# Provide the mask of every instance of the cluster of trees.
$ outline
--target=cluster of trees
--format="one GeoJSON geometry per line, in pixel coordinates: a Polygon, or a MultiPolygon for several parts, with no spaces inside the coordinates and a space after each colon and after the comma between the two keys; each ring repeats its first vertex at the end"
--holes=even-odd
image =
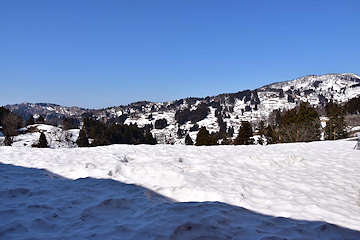
{"type": "Polygon", "coordinates": [[[326,125],[325,130],[325,139],[329,140],[333,140],[345,138],[348,136],[347,127],[347,125],[344,119],[345,119],[346,109],[342,106],[335,103],[328,103],[325,108],[327,115],[329,119],[326,125]]]}
{"type": "Polygon", "coordinates": [[[83,127],[80,131],[78,140],[77,141],[78,146],[81,147],[97,146],[115,144],[156,144],[157,142],[150,132],[145,130],[144,128],[140,128],[135,124],[126,125],[122,124],[112,124],[108,125],[92,118],[86,118],[82,121],[84,122],[83,127]],[[91,139],[91,144],[89,140],[89,139],[91,139]]]}
{"type": "MultiPolygon", "coordinates": [[[[201,127],[197,135],[195,145],[200,146],[204,145],[208,146],[213,145],[218,145],[220,141],[222,145],[228,145],[232,144],[237,145],[246,145],[253,144],[254,142],[252,136],[253,138],[253,132],[251,124],[247,121],[243,121],[238,133],[238,135],[234,141],[231,140],[231,138],[227,137],[226,134],[221,134],[221,132],[214,132],[210,134],[206,127],[201,127]]],[[[193,145],[193,142],[191,138],[190,138],[188,134],[185,139],[185,144],[189,145],[193,145]]]]}
{"type": "Polygon", "coordinates": [[[195,123],[202,120],[206,118],[209,112],[209,108],[206,103],[202,103],[196,108],[198,109],[192,110],[190,111],[188,108],[183,110],[178,110],[175,115],[175,118],[177,122],[181,125],[189,121],[191,121],[191,123],[195,123]]]}
{"type": "Polygon", "coordinates": [[[63,119],[62,129],[65,130],[74,129],[78,129],[80,125],[80,121],[78,119],[72,118],[67,118],[63,119]]]}
{"type": "MultiPolygon", "coordinates": [[[[296,142],[306,142],[320,140],[321,136],[321,126],[318,112],[307,103],[301,103],[299,107],[288,111],[274,111],[274,116],[268,127],[264,128],[264,124],[259,126],[259,134],[267,139],[267,143],[296,142]]],[[[324,130],[324,136],[326,140],[332,140],[344,138],[348,136],[347,129],[347,125],[345,121],[346,107],[335,103],[331,102],[325,105],[326,114],[329,119],[324,130]]]]}
{"type": "Polygon", "coordinates": [[[321,135],[320,126],[319,114],[307,103],[303,103],[297,108],[295,108],[289,111],[285,111],[283,115],[279,120],[278,124],[279,130],[278,129],[279,137],[279,142],[307,142],[311,141],[320,140],[321,135]]]}
{"type": "MultiPolygon", "coordinates": [[[[263,144],[265,140],[267,144],[297,142],[307,142],[320,140],[321,136],[321,126],[318,112],[307,103],[301,103],[299,107],[286,111],[274,111],[274,120],[267,125],[262,120],[257,127],[259,136],[258,143],[263,144]]],[[[250,123],[246,121],[243,121],[237,136],[233,141],[229,140],[229,135],[226,131],[226,124],[222,121],[221,114],[217,115],[220,128],[220,132],[210,134],[204,126],[200,129],[196,139],[196,145],[215,145],[219,143],[221,138],[222,145],[223,144],[246,145],[254,143],[253,136],[253,129],[250,123]]],[[[344,119],[349,105],[343,106],[331,102],[326,105],[325,110],[329,119],[324,130],[324,137],[328,140],[346,138],[348,135],[347,130],[347,126],[344,119]]],[[[185,141],[186,144],[193,144],[191,139],[187,134],[185,141]]]]}

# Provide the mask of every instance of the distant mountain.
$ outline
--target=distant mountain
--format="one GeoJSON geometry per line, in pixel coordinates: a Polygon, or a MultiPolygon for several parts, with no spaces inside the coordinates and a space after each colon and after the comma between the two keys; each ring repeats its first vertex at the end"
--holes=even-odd
{"type": "Polygon", "coordinates": [[[116,122],[128,124],[132,123],[142,127],[147,125],[154,127],[157,121],[157,127],[152,130],[159,142],[183,143],[187,133],[194,141],[199,127],[206,126],[210,132],[219,131],[220,127],[227,129],[232,126],[236,133],[241,123],[245,120],[254,123],[267,119],[274,110],[291,109],[303,102],[309,102],[312,106],[323,107],[327,102],[332,101],[343,103],[355,97],[360,96],[360,77],[353,73],[345,73],[341,74],[311,75],[288,81],[273,83],[254,90],[247,90],[234,93],[228,93],[206,98],[187,98],[169,102],[157,103],[143,101],[129,104],[125,106],[111,107],[104,109],[87,109],[75,107],[65,107],[54,104],[42,103],[25,103],[5,106],[5,107],[27,119],[31,114],[36,117],[40,115],[51,121],[61,123],[61,118],[72,117],[80,119],[84,116],[95,117],[106,122],[116,122]],[[158,123],[161,118],[161,124],[158,123]]]}

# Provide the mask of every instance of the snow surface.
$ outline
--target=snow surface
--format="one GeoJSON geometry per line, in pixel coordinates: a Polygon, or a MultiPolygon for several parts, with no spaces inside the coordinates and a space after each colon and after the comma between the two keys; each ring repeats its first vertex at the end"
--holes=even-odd
{"type": "Polygon", "coordinates": [[[22,147],[0,147],[0,239],[22,239],[26,238],[49,239],[252,239],[360,239],[360,151],[354,149],[355,141],[341,140],[307,143],[280,144],[265,146],[222,146],[202,147],[175,145],[115,145],[92,148],[70,148],[42,149],[22,147]]]}

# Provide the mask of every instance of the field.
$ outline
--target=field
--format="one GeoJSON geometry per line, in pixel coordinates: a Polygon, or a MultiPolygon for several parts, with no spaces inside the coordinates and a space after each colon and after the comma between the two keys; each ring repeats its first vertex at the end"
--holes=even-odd
{"type": "Polygon", "coordinates": [[[341,140],[304,143],[281,144],[265,146],[222,146],[202,147],[175,145],[115,145],[92,148],[72,148],[40,149],[25,147],[0,147],[0,239],[38,238],[43,239],[247,239],[360,239],[360,151],[354,149],[355,141],[341,140]]]}

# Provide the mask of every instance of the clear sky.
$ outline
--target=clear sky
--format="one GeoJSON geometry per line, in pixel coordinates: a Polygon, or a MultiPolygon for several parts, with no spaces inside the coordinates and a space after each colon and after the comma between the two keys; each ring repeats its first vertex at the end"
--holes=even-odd
{"type": "Polygon", "coordinates": [[[360,0],[320,0],[247,0],[217,0],[100,0],[96,1],[58,0],[29,1],[23,0],[0,0],[0,105],[28,102],[46,102],[69,106],[77,106],[89,108],[98,108],[122,105],[141,100],[164,102],[187,97],[203,97],[261,87],[272,82],[290,80],[309,74],[318,74],[352,72],[360,74],[360,0]]]}

